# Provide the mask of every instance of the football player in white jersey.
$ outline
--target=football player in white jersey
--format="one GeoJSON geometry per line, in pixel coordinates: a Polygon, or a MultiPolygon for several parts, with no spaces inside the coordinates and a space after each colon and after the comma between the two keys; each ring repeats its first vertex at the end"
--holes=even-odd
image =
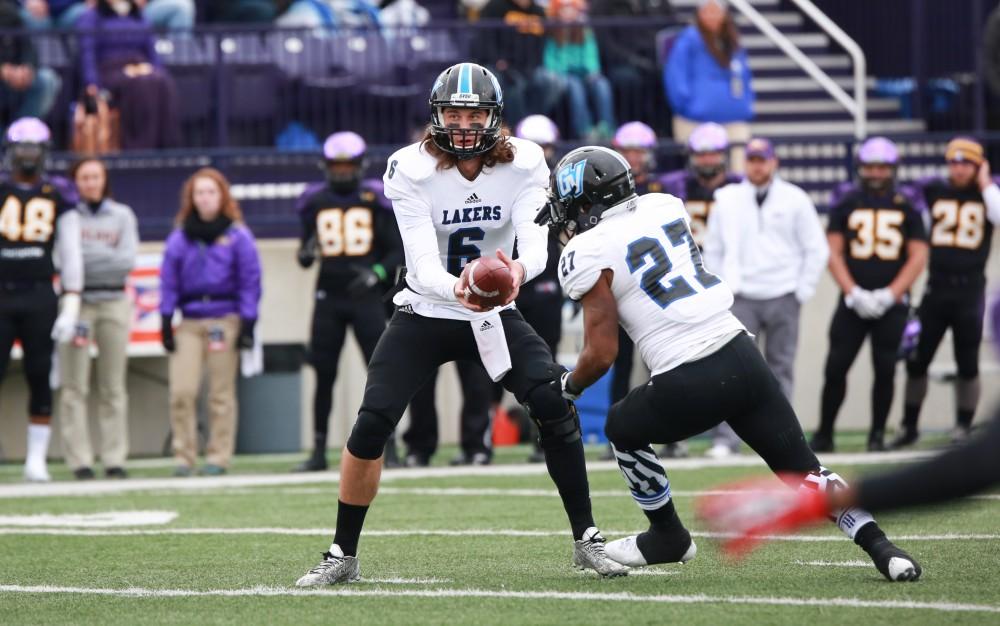
{"type": "Polygon", "coordinates": [[[319,565],[298,580],[298,586],[346,583],[360,578],[357,547],[367,509],[375,496],[381,473],[381,453],[411,398],[440,364],[457,360],[480,360],[495,382],[500,381],[527,409],[538,427],[548,469],[560,493],[574,537],[574,564],[606,576],[624,576],[628,569],[608,558],[592,516],[579,421],[574,405],[548,383],[561,373],[544,341],[533,331],[513,305],[521,284],[541,273],[547,261],[546,230],[533,222],[536,213],[546,203],[549,172],[541,147],[531,142],[501,135],[502,94],[494,75],[479,65],[460,62],[441,73],[430,92],[431,122],[424,139],[390,155],[384,179],[386,195],[392,202],[405,250],[406,273],[402,287],[392,299],[398,308],[369,361],[366,388],[359,414],[343,453],[335,540],[319,565]],[[503,305],[489,310],[469,301],[467,265],[479,257],[494,254],[509,267],[516,287],[503,305]],[[516,236],[519,259],[509,259],[516,236]]]}
{"type": "MultiPolygon", "coordinates": [[[[608,543],[607,556],[629,566],[689,561],[697,548],[675,512],[665,471],[650,445],[676,442],[708,430],[724,421],[777,472],[794,474],[794,484],[814,489],[832,489],[844,484],[840,476],[821,466],[806,442],[797,417],[743,325],[729,311],[734,297],[724,281],[704,269],[700,252],[692,238],[687,212],[679,198],[664,194],[637,195],[628,162],[610,149],[590,146],[571,151],[555,166],[550,201],[536,219],[562,231],[570,238],[559,261],[559,279],[568,296],[583,303],[585,341],[575,369],[550,383],[571,401],[607,372],[616,359],[619,322],[633,340],[652,375],[650,380],[610,407],[605,430],[632,496],[651,522],[648,531],[608,543]]],[[[836,511],[836,525],[869,554],[879,571],[891,580],[916,580],[922,571],[915,560],[891,543],[867,511],[853,508],[836,511]]]]}

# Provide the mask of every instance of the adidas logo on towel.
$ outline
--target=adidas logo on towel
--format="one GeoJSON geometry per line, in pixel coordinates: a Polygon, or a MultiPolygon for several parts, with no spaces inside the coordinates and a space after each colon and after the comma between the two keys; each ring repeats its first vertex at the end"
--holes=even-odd
{"type": "Polygon", "coordinates": [[[489,320],[487,320],[483,322],[483,323],[479,328],[479,332],[484,332],[492,329],[493,327],[489,320]]]}
{"type": "Polygon", "coordinates": [[[477,194],[475,193],[474,193],[465,199],[464,203],[466,204],[477,203],[481,202],[481,201],[477,194]]]}

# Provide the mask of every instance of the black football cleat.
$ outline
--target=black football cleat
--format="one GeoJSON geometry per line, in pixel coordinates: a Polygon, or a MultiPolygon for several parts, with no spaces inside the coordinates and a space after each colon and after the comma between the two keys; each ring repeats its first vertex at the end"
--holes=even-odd
{"type": "Polygon", "coordinates": [[[326,458],[325,451],[314,451],[310,457],[295,467],[292,471],[298,473],[324,471],[328,469],[328,464],[326,458]]]}
{"type": "Polygon", "coordinates": [[[834,452],[834,442],[832,436],[817,431],[810,440],[809,445],[813,452],[818,453],[830,453],[834,452]]]}
{"type": "Polygon", "coordinates": [[[915,428],[904,426],[898,435],[890,442],[889,447],[890,450],[898,450],[907,448],[915,444],[919,439],[919,431],[915,428]]]}

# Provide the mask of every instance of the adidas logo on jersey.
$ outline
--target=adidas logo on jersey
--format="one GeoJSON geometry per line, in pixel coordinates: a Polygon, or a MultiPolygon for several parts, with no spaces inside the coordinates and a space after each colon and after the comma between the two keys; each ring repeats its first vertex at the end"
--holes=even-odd
{"type": "Polygon", "coordinates": [[[475,192],[467,198],[465,199],[464,204],[466,204],[477,203],[481,201],[477,194],[475,192]]]}
{"type": "Polygon", "coordinates": [[[479,332],[484,332],[493,329],[493,325],[489,320],[485,320],[479,328],[479,332]]]}

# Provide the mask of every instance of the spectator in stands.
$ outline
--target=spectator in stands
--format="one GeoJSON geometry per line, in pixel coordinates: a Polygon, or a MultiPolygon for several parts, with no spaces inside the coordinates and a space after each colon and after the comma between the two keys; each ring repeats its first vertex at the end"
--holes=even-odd
{"type": "Polygon", "coordinates": [[[274,21],[277,14],[289,4],[288,0],[280,0],[276,2],[272,0],[206,0],[203,4],[203,22],[208,23],[239,24],[244,23],[268,23],[274,21]]]}
{"type": "MultiPolygon", "coordinates": [[[[48,68],[39,68],[35,49],[28,35],[5,31],[0,37],[0,124],[7,126],[12,120],[24,117],[45,117],[51,109],[59,90],[61,82],[57,74],[48,68]]],[[[20,29],[25,25],[16,5],[10,2],[3,2],[0,6],[0,30],[11,31],[20,29]]]]}
{"type": "Polygon", "coordinates": [[[983,36],[983,67],[988,84],[995,98],[1000,98],[1000,3],[991,13],[987,20],[983,36]]]}
{"type": "Polygon", "coordinates": [[[275,20],[277,26],[289,28],[354,28],[377,27],[379,23],[379,8],[376,0],[293,0],[287,10],[275,20]]]}
{"type": "MultiPolygon", "coordinates": [[[[88,8],[88,3],[80,0],[24,0],[21,4],[21,13],[25,25],[34,30],[61,29],[69,29],[74,27],[78,19],[88,8]]],[[[15,4],[7,0],[11,5],[15,4]]]]}
{"type": "Polygon", "coordinates": [[[585,25],[588,20],[587,0],[551,0],[548,11],[549,18],[561,23],[548,37],[545,44],[543,59],[544,66],[561,77],[565,84],[569,98],[571,125],[577,138],[598,141],[609,138],[615,126],[612,94],[609,82],[602,74],[597,41],[592,30],[585,25]]]}
{"type": "Polygon", "coordinates": [[[656,34],[675,18],[674,11],[669,0],[591,0],[591,16],[621,19],[633,18],[634,22],[621,25],[609,25],[596,30],[602,64],[615,93],[618,116],[653,120],[658,111],[664,111],[667,105],[661,90],[657,88],[660,81],[660,69],[657,59],[656,34]]]}
{"type": "Polygon", "coordinates": [[[218,170],[203,168],[190,177],[184,185],[175,229],[167,239],[161,270],[161,293],[162,343],[169,354],[170,408],[176,476],[190,476],[197,456],[197,428],[196,403],[204,365],[208,372],[208,401],[210,432],[202,474],[218,475],[226,472],[234,451],[237,409],[235,384],[240,349],[252,348],[261,292],[261,270],[255,240],[244,223],[237,203],[231,196],[228,181],[218,170]],[[178,308],[184,317],[175,332],[171,319],[178,308]]]}
{"type": "Polygon", "coordinates": [[[425,26],[430,19],[430,12],[414,0],[383,0],[379,12],[379,22],[384,29],[388,29],[388,32],[397,32],[402,29],[411,29],[425,26]]]}
{"type": "Polygon", "coordinates": [[[72,166],[70,173],[81,195],[77,209],[80,215],[84,276],[83,300],[73,341],[59,345],[61,391],[59,419],[61,425],[65,460],[77,479],[94,479],[94,460],[87,417],[91,375],[91,345],[97,346],[96,373],[96,393],[100,429],[101,459],[107,478],[126,478],[125,463],[128,451],[127,395],[126,388],[127,352],[132,314],[131,302],[125,293],[126,279],[134,264],[139,240],[136,218],[131,208],[111,199],[106,166],[97,158],[85,158],[72,166]]]}
{"type": "Polygon", "coordinates": [[[174,146],[179,142],[179,124],[177,95],[173,80],[164,70],[154,47],[154,38],[149,26],[143,19],[138,4],[131,0],[98,0],[96,6],[82,15],[76,24],[80,34],[80,48],[81,66],[86,95],[96,97],[102,88],[110,92],[112,106],[120,115],[120,141],[122,149],[153,149],[174,146]]]}
{"type": "Polygon", "coordinates": [[[501,84],[505,100],[504,119],[512,127],[531,114],[548,115],[563,95],[562,80],[542,65],[543,55],[545,9],[533,0],[490,0],[478,15],[482,20],[502,20],[507,26],[496,29],[477,31],[477,56],[481,64],[491,66],[501,84]]]}
{"type": "MultiPolygon", "coordinates": [[[[786,397],[791,401],[798,334],[800,305],[813,296],[829,254],[826,238],[813,203],[807,192],[777,176],[778,160],[772,144],[764,138],[753,138],[747,145],[747,179],[740,183],[726,186],[715,192],[715,209],[711,212],[704,256],[706,266],[726,281],[736,297],[731,311],[757,339],[764,335],[766,361],[776,376],[786,397]]],[[[724,446],[714,451],[713,456],[727,456],[732,450],[724,446]]]]}
{"type": "MultiPolygon", "coordinates": [[[[141,9],[143,18],[157,30],[189,30],[194,26],[196,10],[194,0],[132,0],[141,9]]],[[[125,0],[116,0],[121,3],[125,0]]]]}
{"type": "MultiPolygon", "coordinates": [[[[715,122],[725,126],[730,143],[744,144],[749,138],[749,121],[753,116],[754,97],[746,50],[740,47],[738,30],[731,15],[726,11],[723,0],[701,0],[696,16],[696,23],[688,27],[678,36],[671,49],[664,68],[664,84],[674,114],[673,123],[674,140],[684,143],[697,125],[706,122],[715,122]]],[[[742,173],[744,164],[742,147],[732,150],[731,167],[734,172],[742,173]]]]}

